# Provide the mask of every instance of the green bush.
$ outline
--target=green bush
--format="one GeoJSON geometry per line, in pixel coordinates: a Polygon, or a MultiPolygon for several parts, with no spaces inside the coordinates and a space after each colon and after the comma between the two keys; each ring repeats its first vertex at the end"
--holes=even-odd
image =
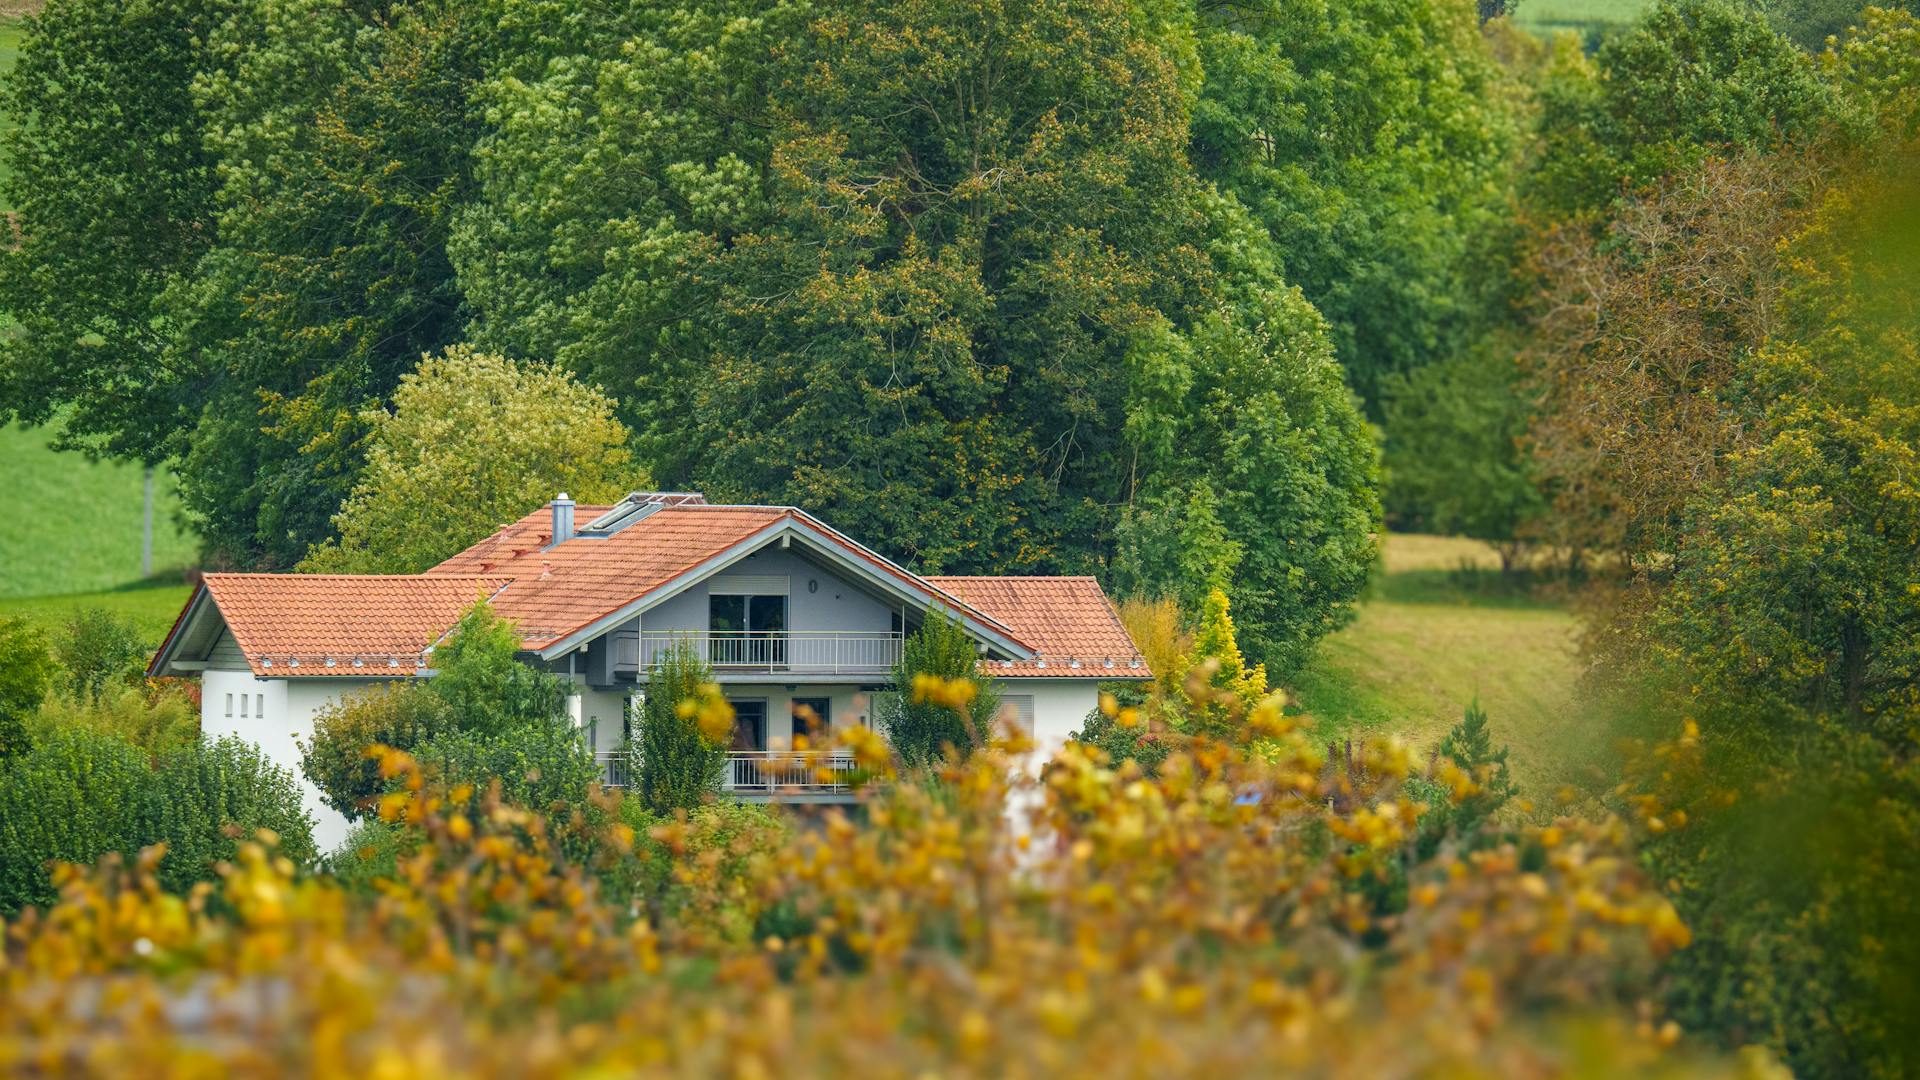
{"type": "Polygon", "coordinates": [[[30,746],[26,728],[26,718],[44,699],[57,669],[44,634],[37,627],[20,618],[0,619],[0,761],[26,750],[30,746]]]}
{"type": "Polygon", "coordinates": [[[359,821],[351,828],[339,847],[325,857],[322,867],[343,885],[358,892],[369,893],[374,892],[374,881],[396,877],[400,857],[414,848],[418,835],[401,825],[391,824],[375,819],[359,821]]]}
{"type": "Polygon", "coordinates": [[[131,856],[150,844],[165,842],[169,850],[160,870],[164,885],[177,890],[212,877],[215,862],[233,857],[236,843],[227,826],[236,826],[240,836],[268,827],[281,836],[279,851],[300,865],[313,862],[312,828],[291,775],[273,765],[254,746],[234,738],[196,742],[164,754],[154,763],[144,749],[113,733],[80,727],[48,730],[29,751],[0,764],[0,912],[50,903],[56,898],[47,867],[50,860],[90,863],[111,850],[131,856]]]}
{"type": "Polygon", "coordinates": [[[200,736],[198,703],[185,686],[157,680],[153,685],[107,687],[91,698],[78,697],[66,691],[49,695],[28,723],[29,738],[35,740],[54,730],[84,728],[125,739],[154,757],[192,745],[200,736]]]}
{"type": "Polygon", "coordinates": [[[681,715],[681,704],[697,701],[712,672],[688,644],[676,644],[658,659],[650,671],[640,717],[639,744],[636,751],[640,801],[653,812],[662,814],[700,806],[718,789],[728,747],[707,737],[694,718],[681,715]]]}
{"type": "Polygon", "coordinates": [[[1154,775],[1174,748],[1166,730],[1153,730],[1143,710],[1136,710],[1139,720],[1131,726],[1120,723],[1118,719],[1096,707],[1084,720],[1081,729],[1069,737],[1074,741],[1097,748],[1106,753],[1111,764],[1116,767],[1128,760],[1134,760],[1148,775],[1154,775]]]}
{"type": "Polygon", "coordinates": [[[54,656],[65,670],[67,687],[74,696],[85,699],[96,697],[111,686],[135,683],[142,678],[149,653],[145,639],[136,626],[125,617],[103,608],[90,607],[74,610],[54,642],[54,656]]]}
{"type": "Polygon", "coordinates": [[[510,622],[499,619],[485,602],[478,602],[467,610],[444,642],[434,648],[431,655],[435,673],[426,685],[452,709],[455,726],[460,730],[499,732],[555,718],[564,714],[567,691],[561,678],[518,661],[521,638],[510,622]]]}
{"type": "Polygon", "coordinates": [[[136,826],[138,842],[123,850],[135,851],[149,843],[166,842],[169,852],[159,871],[163,886],[180,891],[212,876],[215,863],[235,857],[235,836],[228,836],[229,825],[243,838],[265,827],[279,835],[278,852],[298,865],[313,865],[318,855],[312,836],[313,823],[302,807],[301,793],[291,773],[276,765],[252,742],[229,736],[212,741],[203,740],[161,756],[142,789],[136,826]]]}
{"type": "Polygon", "coordinates": [[[990,737],[999,707],[999,694],[990,683],[977,679],[978,651],[957,622],[938,611],[932,611],[920,630],[907,638],[893,676],[895,692],[880,700],[876,713],[879,724],[896,751],[910,766],[925,766],[941,759],[949,745],[966,754],[990,737]],[[945,680],[972,680],[977,691],[964,711],[939,702],[915,699],[914,688],[917,676],[930,676],[945,680]]]}
{"type": "Polygon", "coordinates": [[[330,705],[314,718],[312,735],[301,743],[301,771],[321,792],[323,801],[351,821],[359,820],[386,786],[376,762],[365,755],[366,748],[377,743],[410,752],[454,726],[454,713],[441,696],[431,692],[427,685],[403,683],[373,686],[330,705]]]}
{"type": "Polygon", "coordinates": [[[503,799],[542,810],[555,803],[578,804],[587,797],[589,786],[599,779],[599,767],[577,731],[564,719],[493,733],[457,730],[443,733],[412,751],[430,776],[450,786],[466,783],[482,788],[495,778],[501,780],[503,799]]]}

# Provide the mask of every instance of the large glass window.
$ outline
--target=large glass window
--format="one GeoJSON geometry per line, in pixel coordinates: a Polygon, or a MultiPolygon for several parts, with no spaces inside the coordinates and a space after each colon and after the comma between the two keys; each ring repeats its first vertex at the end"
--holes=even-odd
{"type": "Polygon", "coordinates": [[[732,704],[735,716],[732,749],[738,751],[756,751],[766,749],[766,700],[733,700],[732,704]]]}
{"type": "Polygon", "coordinates": [[[710,661],[716,664],[778,665],[786,662],[787,596],[711,595],[709,599],[710,630],[713,634],[710,661]]]}
{"type": "Polygon", "coordinates": [[[792,731],[795,736],[805,736],[811,749],[823,749],[831,740],[831,699],[826,697],[796,697],[791,699],[792,731]]]}

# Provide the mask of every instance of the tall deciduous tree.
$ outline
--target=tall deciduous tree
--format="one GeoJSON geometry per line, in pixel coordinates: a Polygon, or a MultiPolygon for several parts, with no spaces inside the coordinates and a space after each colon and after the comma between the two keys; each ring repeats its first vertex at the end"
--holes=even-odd
{"type": "Polygon", "coordinates": [[[1336,353],[1355,388],[1375,407],[1383,375],[1424,365],[1457,352],[1487,315],[1486,242],[1506,208],[1502,199],[1519,145],[1519,89],[1494,60],[1470,5],[1443,0],[1255,0],[1251,3],[1199,4],[1198,47],[1205,78],[1193,122],[1193,158],[1200,172],[1240,198],[1273,238],[1284,275],[1328,318],[1336,353]]]}
{"type": "Polygon", "coordinates": [[[191,86],[209,62],[205,43],[233,3],[228,0],[54,0],[29,24],[20,59],[0,96],[0,108],[10,120],[4,136],[7,169],[0,191],[16,212],[15,234],[0,254],[0,304],[15,326],[0,342],[0,418],[37,423],[59,416],[67,441],[152,462],[177,452],[204,378],[201,358],[169,351],[175,328],[163,298],[188,275],[212,242],[217,155],[205,145],[205,119],[192,107],[191,86]]]}
{"type": "Polygon", "coordinates": [[[185,495],[213,548],[237,560],[285,565],[331,534],[329,519],[357,481],[365,452],[363,412],[383,405],[421,356],[460,341],[466,317],[445,245],[456,210],[471,193],[470,151],[478,135],[478,106],[470,100],[494,26],[475,0],[382,5],[370,11],[341,0],[260,0],[235,13],[214,34],[215,64],[196,81],[196,100],[221,163],[217,242],[174,298],[179,330],[171,345],[174,355],[212,357],[216,363],[182,474],[185,495]]]}
{"type": "Polygon", "coordinates": [[[1566,57],[1542,85],[1539,127],[1543,165],[1529,184],[1529,199],[1553,214],[1593,211],[1620,195],[1695,167],[1709,156],[1746,150],[1764,152],[1817,139],[1834,126],[1853,122],[1840,96],[1819,76],[1812,58],[1774,30],[1759,9],[1730,0],[1662,0],[1630,31],[1607,40],[1590,67],[1566,57]]]}
{"type": "Polygon", "coordinates": [[[1669,550],[1679,516],[1689,500],[1718,483],[1726,455],[1749,441],[1752,412],[1744,400],[1749,359],[1778,324],[1782,283],[1774,245],[1788,228],[1792,207],[1807,195],[1808,169],[1793,159],[1750,154],[1706,164],[1622,205],[1600,238],[1578,225],[1562,228],[1540,254],[1544,280],[1529,360],[1538,409],[1530,434],[1539,474],[1553,503],[1548,538],[1565,545],[1635,558],[1669,550]]]}
{"type": "Polygon", "coordinates": [[[779,4],[748,17],[720,3],[672,19],[636,12],[622,54],[554,65],[541,80],[500,80],[487,90],[495,123],[479,155],[484,201],[466,216],[455,247],[484,341],[558,358],[620,390],[663,480],[725,497],[799,503],[923,569],[975,571],[1102,569],[1114,557],[1113,528],[1126,517],[1134,547],[1158,545],[1155,519],[1203,483],[1217,493],[1220,521],[1246,552],[1145,586],[1199,595],[1188,578],[1227,573],[1257,654],[1287,666],[1339,619],[1365,576],[1377,509],[1373,447],[1310,305],[1284,284],[1270,235],[1196,177],[1188,156],[1198,57],[1188,18],[1110,0],[994,5],[948,0],[878,6],[841,1],[804,9],[779,4]],[[723,101],[695,91],[716,81],[730,89],[723,101]]]}
{"type": "Polygon", "coordinates": [[[614,402],[553,366],[515,362],[461,345],[423,361],[417,371],[401,378],[391,412],[376,412],[363,419],[371,433],[366,469],[334,521],[340,539],[315,547],[301,567],[316,572],[411,573],[433,566],[563,491],[584,502],[608,501],[644,484],[645,476],[632,466],[625,429],[613,415],[614,402]]]}

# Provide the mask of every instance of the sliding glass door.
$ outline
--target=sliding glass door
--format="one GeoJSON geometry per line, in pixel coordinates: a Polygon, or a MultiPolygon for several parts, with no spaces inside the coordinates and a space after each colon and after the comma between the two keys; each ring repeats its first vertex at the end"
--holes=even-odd
{"type": "Polygon", "coordinates": [[[788,597],[784,595],[713,595],[709,597],[711,642],[709,661],[715,664],[766,666],[782,666],[787,663],[788,643],[786,638],[788,597]]]}

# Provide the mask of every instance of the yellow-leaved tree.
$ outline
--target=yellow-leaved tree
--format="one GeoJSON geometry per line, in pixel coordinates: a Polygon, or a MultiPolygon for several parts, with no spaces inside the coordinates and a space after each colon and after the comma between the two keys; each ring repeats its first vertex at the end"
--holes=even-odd
{"type": "Polygon", "coordinates": [[[1223,729],[1268,693],[1267,674],[1263,663],[1248,667],[1237,643],[1228,595],[1222,590],[1214,588],[1205,600],[1190,659],[1187,692],[1196,705],[1195,714],[1208,729],[1205,733],[1220,738],[1232,734],[1223,729]],[[1223,692],[1234,696],[1235,702],[1219,700],[1215,697],[1223,692]]]}
{"type": "Polygon", "coordinates": [[[376,411],[366,418],[372,430],[366,468],[334,520],[337,538],[313,547],[298,568],[306,572],[409,573],[425,570],[563,491],[582,503],[610,501],[647,481],[631,460],[628,431],[614,415],[615,401],[553,364],[518,362],[460,344],[426,359],[399,383],[391,411],[376,411]]]}

